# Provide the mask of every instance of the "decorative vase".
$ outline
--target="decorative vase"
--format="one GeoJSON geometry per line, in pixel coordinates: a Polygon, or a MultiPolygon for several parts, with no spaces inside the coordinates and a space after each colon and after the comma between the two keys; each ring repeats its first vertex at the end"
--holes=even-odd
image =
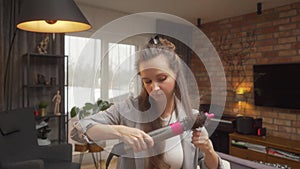
{"type": "Polygon", "coordinates": [[[40,115],[42,116],[46,116],[46,108],[41,108],[40,111],[40,115]]]}

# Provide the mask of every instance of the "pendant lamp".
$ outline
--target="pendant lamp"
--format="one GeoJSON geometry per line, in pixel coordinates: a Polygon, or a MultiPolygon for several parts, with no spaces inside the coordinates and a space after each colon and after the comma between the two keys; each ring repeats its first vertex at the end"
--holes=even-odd
{"type": "Polygon", "coordinates": [[[73,0],[21,0],[21,6],[19,19],[17,23],[17,28],[27,31],[33,32],[50,33],[57,33],[76,32],[83,31],[87,30],[91,28],[91,26],[80,10],[76,4],[73,0]]]}

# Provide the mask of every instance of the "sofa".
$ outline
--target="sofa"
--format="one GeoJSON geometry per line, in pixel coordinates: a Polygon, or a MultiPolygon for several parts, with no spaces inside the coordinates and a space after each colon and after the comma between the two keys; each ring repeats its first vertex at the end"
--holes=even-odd
{"type": "Polygon", "coordinates": [[[224,159],[224,163],[226,163],[226,169],[278,169],[278,168],[271,166],[270,166],[256,162],[244,159],[243,159],[226,154],[219,152],[217,152],[219,156],[220,156],[223,161],[224,159]],[[228,163],[230,164],[227,164],[228,163]]]}
{"type": "Polygon", "coordinates": [[[37,133],[35,127],[35,118],[33,112],[35,111],[31,108],[27,108],[23,109],[18,109],[0,112],[0,169],[80,169],[80,164],[72,162],[72,145],[67,143],[61,144],[56,144],[43,146],[39,146],[37,140],[37,133]]]}

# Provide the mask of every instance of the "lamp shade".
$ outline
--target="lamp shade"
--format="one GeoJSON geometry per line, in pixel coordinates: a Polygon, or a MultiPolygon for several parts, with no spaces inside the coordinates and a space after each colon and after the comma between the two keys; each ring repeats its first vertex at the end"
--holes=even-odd
{"type": "Polygon", "coordinates": [[[81,31],[87,30],[91,28],[91,26],[80,10],[76,4],[73,0],[22,0],[21,9],[17,25],[17,28],[24,30],[33,32],[56,33],[76,32],[81,31]]]}

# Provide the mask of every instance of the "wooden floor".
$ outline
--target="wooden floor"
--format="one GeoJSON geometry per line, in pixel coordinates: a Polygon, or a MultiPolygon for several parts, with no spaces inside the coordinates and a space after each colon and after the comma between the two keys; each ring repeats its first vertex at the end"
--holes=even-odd
{"type": "MultiPolygon", "coordinates": [[[[86,153],[88,154],[84,154],[81,166],[81,169],[96,169],[93,159],[90,153],[86,153]]],[[[114,157],[111,161],[111,162],[108,169],[116,169],[117,159],[115,158],[114,157]]],[[[106,169],[106,166],[105,165],[106,161],[104,160],[99,160],[98,167],[98,169],[106,169]]],[[[73,154],[73,162],[77,162],[81,161],[79,159],[79,155],[75,155],[75,157],[73,154]]]]}
{"type": "MultiPolygon", "coordinates": [[[[92,163],[88,164],[83,164],[81,165],[81,169],[96,169],[95,165],[93,164],[95,163],[92,163]]],[[[109,166],[109,169],[116,169],[116,160],[112,160],[109,166]]],[[[100,165],[98,169],[106,169],[105,162],[106,161],[101,161],[101,167],[100,165]]]]}

